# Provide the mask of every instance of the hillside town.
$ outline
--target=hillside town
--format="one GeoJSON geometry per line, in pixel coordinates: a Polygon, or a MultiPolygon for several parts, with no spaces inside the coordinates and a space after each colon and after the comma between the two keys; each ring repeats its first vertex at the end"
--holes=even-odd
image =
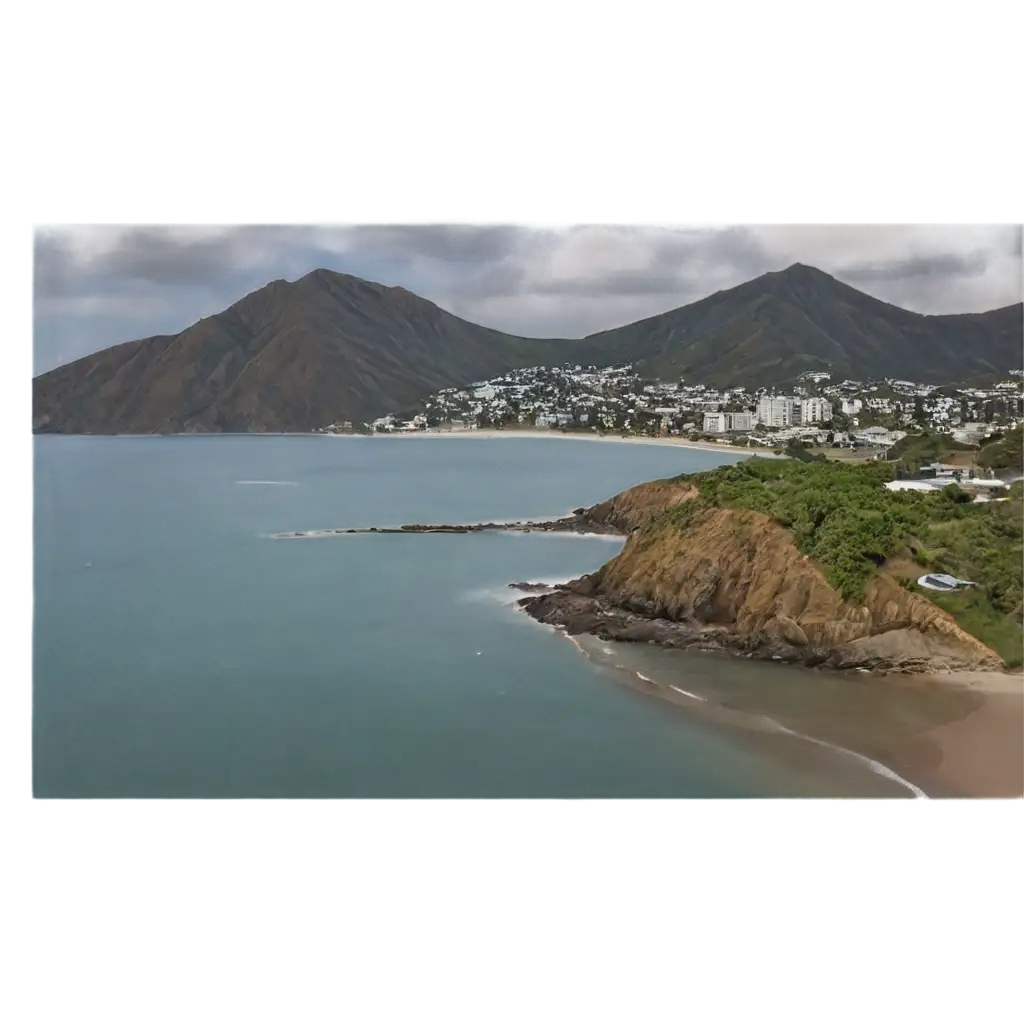
{"type": "Polygon", "coordinates": [[[750,391],[742,387],[720,389],[679,379],[674,381],[644,380],[628,364],[601,368],[576,366],[524,368],[462,388],[446,388],[431,396],[416,409],[388,415],[366,424],[338,423],[323,427],[323,433],[370,433],[507,428],[594,432],[710,441],[737,446],[780,448],[789,444],[874,449],[881,453],[911,433],[928,430],[950,435],[957,443],[975,446],[998,431],[1012,428],[1024,418],[1024,384],[1020,370],[1010,370],[1005,380],[986,388],[950,385],[941,387],[902,380],[832,381],[826,372],[807,373],[786,393],[765,387],[750,391]]]}

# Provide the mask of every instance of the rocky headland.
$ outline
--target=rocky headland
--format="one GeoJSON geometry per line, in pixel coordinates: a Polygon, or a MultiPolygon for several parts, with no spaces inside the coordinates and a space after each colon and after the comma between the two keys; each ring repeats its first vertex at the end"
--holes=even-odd
{"type": "MultiPolygon", "coordinates": [[[[726,651],[748,657],[845,670],[922,673],[1005,670],[1004,656],[957,620],[956,609],[946,610],[914,587],[914,580],[937,555],[911,533],[923,536],[934,546],[944,534],[926,532],[937,523],[952,536],[979,527],[980,516],[1009,515],[1004,511],[965,508],[958,497],[893,494],[881,485],[883,470],[755,460],[711,472],[646,483],[556,520],[342,529],[323,533],[459,533],[502,531],[619,535],[626,538],[621,551],[595,572],[555,587],[524,581],[508,584],[524,592],[517,605],[534,618],[573,634],[588,633],[609,640],[652,643],[663,647],[726,651]]],[[[971,625],[983,610],[1000,629],[1019,618],[1020,567],[1011,568],[1021,540],[1016,534],[1006,541],[1011,580],[999,579],[978,591],[963,621],[971,625]],[[1018,606],[999,621],[999,609],[977,603],[983,600],[1018,606]]],[[[979,579],[993,561],[990,549],[986,561],[968,578],[979,579]]]]}
{"type": "Polygon", "coordinates": [[[669,648],[727,651],[753,658],[839,669],[861,669],[878,672],[996,671],[1006,667],[998,655],[960,627],[948,613],[882,575],[873,580],[861,601],[844,601],[817,566],[800,554],[785,530],[761,514],[720,509],[688,531],[657,524],[632,532],[621,553],[593,573],[559,586],[544,588],[518,601],[519,606],[538,621],[563,628],[570,634],[589,633],[607,640],[646,642],[669,648]]]}

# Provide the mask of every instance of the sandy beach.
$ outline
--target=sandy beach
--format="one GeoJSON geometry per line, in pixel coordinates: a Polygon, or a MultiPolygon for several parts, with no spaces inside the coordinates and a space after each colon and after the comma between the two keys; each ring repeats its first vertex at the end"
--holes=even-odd
{"type": "Polygon", "coordinates": [[[625,437],[609,433],[602,435],[595,433],[562,432],[553,430],[524,430],[464,429],[460,430],[427,430],[368,435],[332,435],[337,437],[364,436],[405,439],[456,438],[485,440],[504,439],[557,439],[607,443],[672,446],[746,455],[757,455],[774,454],[771,448],[741,448],[726,443],[696,442],[676,437],[645,437],[633,436],[625,437]]]}
{"type": "Polygon", "coordinates": [[[939,760],[926,769],[926,775],[953,794],[981,797],[1024,797],[1024,675],[1013,673],[950,673],[929,677],[941,686],[968,690],[980,697],[981,705],[960,720],[941,725],[925,733],[922,739],[938,748],[939,760]]]}
{"type": "MultiPolygon", "coordinates": [[[[569,638],[590,661],[619,669],[626,684],[683,707],[709,724],[749,731],[751,741],[778,755],[775,726],[815,743],[871,760],[923,796],[934,798],[982,797],[1009,798],[1024,796],[1024,674],[983,672],[879,676],[823,672],[751,662],[725,655],[703,657],[687,652],[648,651],[645,645],[609,643],[586,634],[569,638]]],[[[790,761],[801,756],[798,749],[782,751],[790,761]]]]}
{"type": "MultiPolygon", "coordinates": [[[[930,796],[1011,798],[1024,796],[1024,674],[979,672],[890,677],[891,707],[862,708],[868,715],[858,723],[849,720],[843,725],[844,736],[833,736],[841,745],[877,760],[919,786],[930,796]]],[[[530,439],[547,438],[619,444],[660,445],[751,455],[773,455],[770,449],[739,449],[726,444],[691,441],[674,437],[624,437],[614,434],[562,433],[558,431],[473,429],[469,430],[433,430],[374,435],[408,440],[436,438],[489,439],[530,439]]],[[[807,735],[818,734],[811,715],[807,735]]]]}

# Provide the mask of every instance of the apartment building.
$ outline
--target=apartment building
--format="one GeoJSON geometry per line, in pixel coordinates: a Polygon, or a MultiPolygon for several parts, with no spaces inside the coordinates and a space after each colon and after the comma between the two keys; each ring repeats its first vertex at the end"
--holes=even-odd
{"type": "Polygon", "coordinates": [[[781,428],[791,426],[794,422],[794,406],[797,405],[796,400],[790,397],[778,396],[762,396],[758,401],[756,413],[757,421],[767,426],[781,428]]]}
{"type": "Polygon", "coordinates": [[[832,417],[832,405],[828,400],[818,397],[803,399],[800,404],[801,408],[799,423],[804,424],[830,421],[832,417]]]}
{"type": "Polygon", "coordinates": [[[749,412],[715,412],[704,414],[704,432],[713,434],[735,431],[748,431],[754,428],[754,416],[749,412]]]}

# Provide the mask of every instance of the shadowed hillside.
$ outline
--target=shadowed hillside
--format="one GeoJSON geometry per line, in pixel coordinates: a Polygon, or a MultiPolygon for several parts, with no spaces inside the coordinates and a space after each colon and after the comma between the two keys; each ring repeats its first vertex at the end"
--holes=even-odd
{"type": "Polygon", "coordinates": [[[938,383],[1002,375],[1021,364],[1022,305],[977,314],[924,316],[881,302],[815,269],[798,264],[653,318],[576,341],[524,339],[472,324],[411,293],[326,270],[315,271],[295,282],[275,281],[177,334],[116,345],[35,378],[33,430],[64,433],[131,433],[305,431],[342,420],[363,421],[412,405],[440,388],[462,386],[524,365],[633,362],[644,376],[683,377],[721,387],[784,384],[807,370],[829,370],[835,379],[893,377],[938,383]]]}

